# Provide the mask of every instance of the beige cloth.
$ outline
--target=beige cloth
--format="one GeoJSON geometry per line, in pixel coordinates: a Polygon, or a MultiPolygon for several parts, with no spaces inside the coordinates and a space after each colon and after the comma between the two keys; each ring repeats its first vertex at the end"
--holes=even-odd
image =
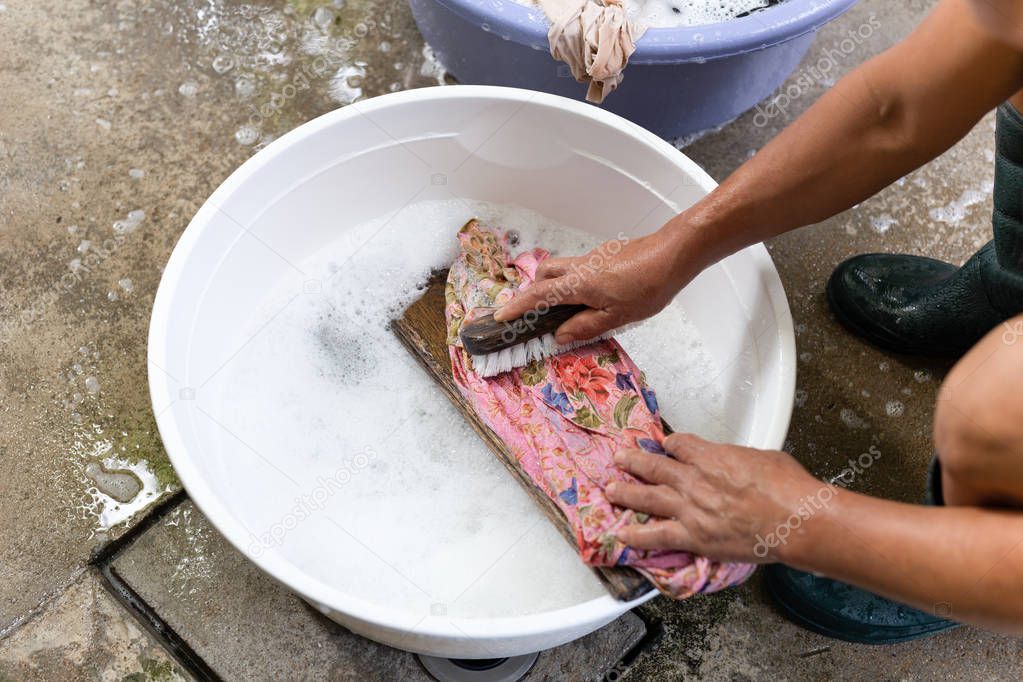
{"type": "Polygon", "coordinates": [[[548,35],[551,53],[554,58],[566,63],[578,82],[589,82],[587,100],[600,104],[620,83],[629,58],[635,49],[635,43],[645,30],[645,26],[635,25],[627,19],[622,0],[538,0],[551,22],[548,35]]]}

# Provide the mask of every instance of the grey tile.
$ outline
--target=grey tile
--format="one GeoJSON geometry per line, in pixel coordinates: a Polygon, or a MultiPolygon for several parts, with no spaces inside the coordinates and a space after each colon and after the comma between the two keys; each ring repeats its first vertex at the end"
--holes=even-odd
{"type": "Polygon", "coordinates": [[[173,682],[191,679],[109,594],[97,573],[90,570],[82,573],[70,587],[12,635],[0,642],[0,680],[38,681],[83,680],[118,680],[122,682],[143,682],[148,681],[173,682]]]}
{"type": "MultiPolygon", "coordinates": [[[[187,501],[167,515],[114,562],[114,568],[224,679],[294,679],[429,680],[414,656],[356,636],[324,616],[270,578],[227,543],[191,503],[187,501]]],[[[576,642],[543,652],[527,678],[531,680],[592,680],[612,669],[646,632],[642,620],[628,613],[623,618],[576,642]]]]}
{"type": "Polygon", "coordinates": [[[1015,677],[1023,657],[1023,638],[963,627],[932,638],[883,647],[840,642],[802,629],[786,621],[771,605],[756,576],[747,586],[677,604],[659,600],[641,609],[646,616],[661,622],[664,632],[657,646],[643,652],[621,677],[625,680],[874,680],[989,680],[1015,677]]]}

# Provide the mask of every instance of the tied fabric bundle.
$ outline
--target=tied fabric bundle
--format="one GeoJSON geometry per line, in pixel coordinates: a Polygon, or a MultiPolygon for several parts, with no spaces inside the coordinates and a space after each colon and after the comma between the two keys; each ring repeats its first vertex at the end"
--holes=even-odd
{"type": "Polygon", "coordinates": [[[539,248],[510,259],[505,238],[471,220],[458,233],[460,252],[450,269],[445,291],[448,343],[454,378],[465,399],[507,446],[523,470],[564,513],[575,532],[579,552],[585,564],[599,566],[627,565],[636,569],[665,594],[678,600],[700,592],[713,592],[742,582],[755,570],[753,565],[717,562],[683,551],[637,551],[618,542],[616,532],[626,525],[646,523],[649,516],[611,505],[603,491],[611,481],[635,482],[635,478],[615,466],[612,455],[620,448],[639,448],[662,455],[664,435],[655,394],[646,385],[644,375],[615,340],[604,340],[488,379],[480,378],[472,369],[470,360],[457,339],[461,325],[507,302],[517,290],[533,283],[538,265],[550,254],[539,248]]]}
{"type": "Polygon", "coordinates": [[[550,50],[553,57],[566,63],[577,81],[588,82],[587,100],[599,104],[620,85],[629,58],[635,50],[635,43],[646,29],[629,21],[621,0],[539,0],[551,23],[548,35],[550,50]]]}

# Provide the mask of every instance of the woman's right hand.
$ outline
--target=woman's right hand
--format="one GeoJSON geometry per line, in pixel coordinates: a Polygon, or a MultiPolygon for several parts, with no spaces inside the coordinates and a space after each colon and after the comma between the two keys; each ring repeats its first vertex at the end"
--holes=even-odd
{"type": "Polygon", "coordinates": [[[653,234],[633,239],[623,236],[610,240],[583,256],[547,259],[538,269],[536,283],[518,294],[495,314],[497,322],[513,321],[540,307],[567,304],[582,304],[590,308],[575,315],[559,327],[555,335],[558,344],[590,339],[623,325],[649,317],[663,309],[677,293],[700,269],[685,265],[677,228],[666,227],[653,234]]]}

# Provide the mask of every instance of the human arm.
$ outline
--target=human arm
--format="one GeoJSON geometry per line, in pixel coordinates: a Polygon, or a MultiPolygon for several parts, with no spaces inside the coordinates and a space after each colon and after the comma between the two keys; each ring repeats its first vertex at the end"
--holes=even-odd
{"type": "Polygon", "coordinates": [[[973,507],[927,507],[874,498],[814,479],[787,453],[711,443],[693,436],[677,434],[664,442],[672,458],[637,450],[621,452],[621,465],[648,484],[615,483],[606,490],[612,503],[668,518],[621,530],[618,538],[637,549],[682,549],[721,560],[779,562],[855,585],[928,612],[992,629],[1023,634],[1023,514],[1016,510],[973,507]]]}
{"type": "Polygon", "coordinates": [[[498,321],[519,318],[541,301],[584,304],[590,307],[564,324],[558,331],[558,341],[588,338],[658,312],[702,269],[746,246],[824,219],[850,207],[943,152],[967,133],[985,113],[1023,86],[1023,54],[997,40],[978,24],[966,0],[944,0],[906,40],[857,68],[827,92],[801,116],[707,196],[650,235],[578,258],[550,258],[538,271],[538,283],[500,310],[498,321]]]}

